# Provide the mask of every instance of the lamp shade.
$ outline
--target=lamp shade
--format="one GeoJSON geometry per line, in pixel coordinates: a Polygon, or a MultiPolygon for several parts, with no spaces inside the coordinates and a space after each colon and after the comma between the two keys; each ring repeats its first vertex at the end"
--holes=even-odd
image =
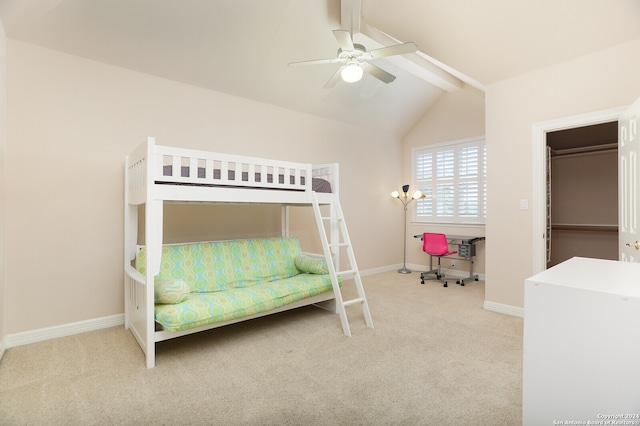
{"type": "Polygon", "coordinates": [[[341,72],[341,76],[344,82],[355,82],[360,81],[363,75],[363,69],[356,63],[350,63],[343,67],[341,72]]]}
{"type": "Polygon", "coordinates": [[[399,193],[396,189],[396,191],[393,191],[390,195],[395,198],[399,198],[399,193]]]}

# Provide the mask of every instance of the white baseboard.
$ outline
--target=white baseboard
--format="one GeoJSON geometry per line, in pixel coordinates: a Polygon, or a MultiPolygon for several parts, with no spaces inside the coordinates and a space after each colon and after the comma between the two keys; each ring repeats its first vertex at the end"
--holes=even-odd
{"type": "Polygon", "coordinates": [[[1,361],[4,355],[5,351],[5,342],[3,338],[1,341],[0,339],[0,361],[1,361]]]}
{"type": "Polygon", "coordinates": [[[4,350],[10,348],[44,341],[98,330],[108,328],[124,325],[124,314],[118,314],[110,316],[77,322],[56,326],[44,328],[18,333],[6,335],[3,343],[0,343],[0,357],[4,350]]]}
{"type": "Polygon", "coordinates": [[[360,271],[362,277],[363,276],[372,275],[376,274],[390,271],[395,270],[401,268],[402,265],[390,265],[388,266],[387,266],[376,268],[369,269],[360,271]]]}
{"type": "Polygon", "coordinates": [[[524,318],[524,308],[520,307],[493,302],[485,300],[483,307],[486,310],[494,312],[499,313],[505,314],[522,318],[524,318]]]}

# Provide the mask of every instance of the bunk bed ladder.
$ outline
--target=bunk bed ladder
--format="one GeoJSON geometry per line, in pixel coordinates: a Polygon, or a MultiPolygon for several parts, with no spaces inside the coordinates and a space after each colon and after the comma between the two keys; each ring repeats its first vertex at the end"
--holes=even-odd
{"type": "Polygon", "coordinates": [[[373,328],[373,323],[363,286],[360,272],[357,266],[353,249],[347,230],[342,210],[338,199],[335,197],[330,209],[330,216],[323,216],[316,194],[313,192],[313,205],[315,217],[328,267],[336,302],[336,308],[341,320],[343,331],[346,336],[351,336],[350,328],[345,307],[360,303],[364,316],[365,322],[368,327],[373,328]],[[352,277],[355,283],[357,291],[357,297],[349,300],[343,300],[340,284],[337,277],[352,277]],[[346,249],[348,260],[349,269],[336,271],[341,248],[346,249]],[[331,242],[328,240],[324,222],[330,222],[331,242]]]}

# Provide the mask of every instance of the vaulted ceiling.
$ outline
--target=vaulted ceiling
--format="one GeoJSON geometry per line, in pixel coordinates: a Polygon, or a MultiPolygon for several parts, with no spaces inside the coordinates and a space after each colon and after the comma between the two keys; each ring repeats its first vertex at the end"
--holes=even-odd
{"type": "Polygon", "coordinates": [[[443,92],[470,88],[481,95],[485,85],[635,39],[640,38],[640,3],[636,0],[482,0],[151,0],[0,0],[0,14],[7,37],[90,59],[173,80],[402,136],[437,100],[443,92]],[[369,49],[412,40],[418,47],[418,53],[375,60],[376,65],[397,76],[394,82],[385,84],[369,75],[357,83],[340,82],[332,89],[322,88],[339,66],[335,64],[288,68],[288,62],[335,57],[338,45],[331,31],[338,28],[353,30],[355,40],[369,49]]]}

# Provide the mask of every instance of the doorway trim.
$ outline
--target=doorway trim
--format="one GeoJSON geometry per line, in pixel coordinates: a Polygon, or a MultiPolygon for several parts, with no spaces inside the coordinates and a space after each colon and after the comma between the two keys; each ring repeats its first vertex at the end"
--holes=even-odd
{"type": "Polygon", "coordinates": [[[605,123],[618,120],[627,107],[618,107],[610,109],[534,123],[532,127],[533,190],[532,197],[532,204],[534,207],[532,229],[533,275],[546,270],[546,187],[547,181],[546,142],[546,135],[550,132],[605,123]]]}

